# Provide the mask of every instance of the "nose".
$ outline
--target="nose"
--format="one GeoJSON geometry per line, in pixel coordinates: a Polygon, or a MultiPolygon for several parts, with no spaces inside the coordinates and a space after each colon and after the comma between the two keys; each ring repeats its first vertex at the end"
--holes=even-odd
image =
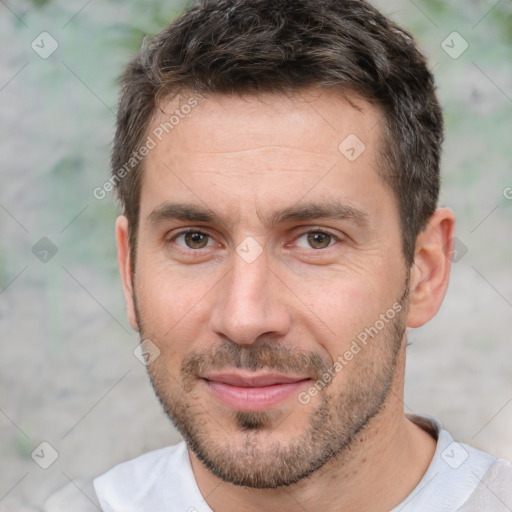
{"type": "Polygon", "coordinates": [[[291,319],[287,304],[285,292],[286,288],[279,278],[268,267],[268,262],[264,251],[256,260],[249,263],[235,253],[233,257],[231,270],[216,288],[216,301],[211,314],[211,329],[219,336],[230,340],[240,345],[249,345],[254,343],[262,336],[269,336],[280,337],[285,335],[290,327],[291,319]]]}

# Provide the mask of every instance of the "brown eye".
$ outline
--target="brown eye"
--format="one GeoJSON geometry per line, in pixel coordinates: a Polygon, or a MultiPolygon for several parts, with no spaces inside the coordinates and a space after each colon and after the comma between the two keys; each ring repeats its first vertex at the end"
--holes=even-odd
{"type": "Polygon", "coordinates": [[[189,230],[191,231],[183,231],[175,236],[172,240],[179,246],[185,249],[195,249],[193,250],[201,249],[207,247],[209,240],[212,237],[206,233],[199,231],[189,230]]]}
{"type": "Polygon", "coordinates": [[[208,241],[208,235],[200,232],[189,232],[184,235],[185,242],[188,247],[192,249],[199,249],[203,248],[207,245],[208,241]]]}
{"type": "Polygon", "coordinates": [[[314,249],[322,249],[326,248],[330,245],[333,237],[329,234],[316,231],[318,232],[313,232],[307,233],[307,241],[310,246],[314,249]]]}

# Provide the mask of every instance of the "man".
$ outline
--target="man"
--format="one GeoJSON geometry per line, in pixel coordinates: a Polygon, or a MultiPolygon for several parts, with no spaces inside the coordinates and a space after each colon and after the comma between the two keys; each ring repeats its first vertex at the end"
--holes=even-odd
{"type": "Polygon", "coordinates": [[[434,417],[404,416],[403,395],[407,327],[421,327],[437,313],[448,286],[455,221],[450,209],[437,208],[442,119],[432,77],[411,37],[362,0],[203,0],[187,10],[142,49],[124,72],[112,159],[112,176],[123,210],[116,224],[118,259],[130,323],[139,332],[155,394],[185,441],[123,463],[93,481],[92,495],[103,511],[382,511],[499,511],[512,507],[512,468],[509,463],[455,441],[434,417]]]}

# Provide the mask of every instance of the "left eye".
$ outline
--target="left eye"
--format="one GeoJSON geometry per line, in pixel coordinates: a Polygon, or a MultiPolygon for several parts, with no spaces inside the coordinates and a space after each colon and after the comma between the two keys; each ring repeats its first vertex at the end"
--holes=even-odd
{"type": "Polygon", "coordinates": [[[302,235],[297,239],[298,241],[306,236],[306,242],[309,246],[297,244],[298,246],[308,248],[319,249],[323,249],[328,247],[337,241],[334,236],[328,233],[321,231],[311,231],[302,235]]]}

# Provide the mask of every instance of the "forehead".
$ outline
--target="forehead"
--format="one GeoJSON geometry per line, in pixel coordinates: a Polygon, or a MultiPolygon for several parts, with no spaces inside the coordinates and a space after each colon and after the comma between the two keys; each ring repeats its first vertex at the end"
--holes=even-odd
{"type": "Polygon", "coordinates": [[[234,206],[237,215],[257,205],[279,203],[284,206],[302,198],[327,200],[335,196],[344,197],[349,205],[364,192],[389,196],[390,192],[379,175],[382,114],[376,107],[360,98],[345,96],[335,91],[312,89],[294,94],[265,94],[246,96],[213,95],[206,97],[184,94],[166,104],[153,118],[148,134],[154,141],[154,147],[145,158],[141,194],[141,214],[149,215],[151,209],[170,198],[205,204],[217,211],[234,206]]]}
{"type": "Polygon", "coordinates": [[[334,155],[339,156],[338,144],[349,134],[359,135],[370,145],[378,141],[380,130],[378,125],[383,118],[382,112],[373,104],[357,96],[340,91],[317,88],[312,88],[288,94],[266,93],[242,96],[214,94],[207,96],[196,95],[192,92],[184,94],[162,105],[156,110],[149,130],[159,139],[172,139],[180,145],[180,149],[212,153],[251,149],[256,147],[282,144],[290,147],[310,149],[313,144],[319,152],[326,153],[335,150],[334,155]],[[194,131],[195,137],[190,138],[190,131],[194,131]]]}

